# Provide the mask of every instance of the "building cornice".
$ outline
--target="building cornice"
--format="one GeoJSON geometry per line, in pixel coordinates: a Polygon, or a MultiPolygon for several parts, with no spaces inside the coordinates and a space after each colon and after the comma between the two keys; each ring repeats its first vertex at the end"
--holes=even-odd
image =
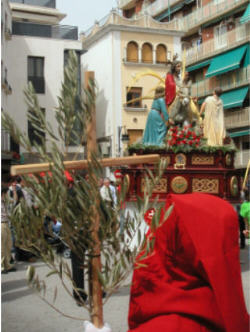
{"type": "Polygon", "coordinates": [[[184,35],[184,31],[171,29],[168,29],[169,25],[168,23],[157,22],[147,15],[136,20],[131,20],[125,19],[119,16],[116,12],[112,11],[104,24],[100,26],[97,22],[89,31],[91,32],[86,36],[81,34],[83,46],[85,48],[87,48],[107,34],[111,32],[115,32],[120,31],[124,32],[147,33],[158,35],[178,36],[181,37],[184,35]]]}
{"type": "Polygon", "coordinates": [[[53,40],[53,43],[64,43],[65,45],[65,50],[70,49],[74,49],[79,51],[83,51],[84,54],[85,52],[86,54],[87,50],[83,50],[81,41],[78,39],[79,40],[70,39],[56,38],[40,36],[21,35],[13,35],[12,38],[14,39],[18,39],[37,40],[41,39],[50,41],[53,40]],[[72,48],[67,45],[74,44],[79,45],[79,49],[75,46],[72,47],[72,48]]]}
{"type": "Polygon", "coordinates": [[[19,18],[21,13],[25,15],[41,15],[51,17],[51,16],[56,18],[58,21],[59,22],[64,18],[66,17],[66,14],[60,12],[58,9],[45,7],[40,6],[26,5],[27,4],[13,3],[11,1],[10,6],[10,7],[12,11],[12,16],[14,20],[15,18],[15,13],[17,13],[17,17],[19,18]]]}

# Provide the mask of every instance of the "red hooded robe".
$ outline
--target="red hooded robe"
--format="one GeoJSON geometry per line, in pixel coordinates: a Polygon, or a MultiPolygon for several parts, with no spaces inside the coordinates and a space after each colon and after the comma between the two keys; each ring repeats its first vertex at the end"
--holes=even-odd
{"type": "Polygon", "coordinates": [[[167,199],[166,208],[173,204],[174,208],[169,218],[156,230],[154,252],[140,262],[148,265],[134,270],[130,299],[129,318],[129,332],[205,332],[209,331],[248,332],[249,318],[244,301],[241,279],[241,273],[239,260],[238,227],[237,215],[231,205],[222,199],[210,195],[196,193],[184,195],[168,195],[167,199]]]}

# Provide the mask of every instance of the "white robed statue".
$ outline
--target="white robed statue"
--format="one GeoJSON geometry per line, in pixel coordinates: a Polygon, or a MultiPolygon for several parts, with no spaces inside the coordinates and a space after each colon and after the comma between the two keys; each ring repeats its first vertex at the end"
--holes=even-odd
{"type": "Polygon", "coordinates": [[[203,132],[209,146],[223,146],[223,139],[225,138],[226,134],[224,122],[223,103],[220,97],[222,93],[222,88],[216,88],[212,96],[207,97],[201,106],[200,115],[205,111],[204,124],[203,132]]]}

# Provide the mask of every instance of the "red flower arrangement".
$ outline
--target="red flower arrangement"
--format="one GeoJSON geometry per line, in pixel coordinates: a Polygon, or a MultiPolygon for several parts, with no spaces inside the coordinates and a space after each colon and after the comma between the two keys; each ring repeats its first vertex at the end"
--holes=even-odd
{"type": "Polygon", "coordinates": [[[166,138],[166,143],[168,148],[173,150],[174,152],[178,152],[174,150],[188,150],[190,151],[199,147],[202,139],[202,135],[197,128],[195,128],[190,125],[187,125],[182,128],[181,128],[177,126],[171,127],[168,131],[166,138]]]}

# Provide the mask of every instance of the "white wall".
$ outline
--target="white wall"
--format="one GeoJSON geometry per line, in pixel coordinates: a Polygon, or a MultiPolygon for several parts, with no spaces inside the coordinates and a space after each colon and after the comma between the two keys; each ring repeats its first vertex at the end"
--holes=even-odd
{"type": "Polygon", "coordinates": [[[171,55],[174,56],[176,54],[178,54],[178,60],[184,60],[182,59],[182,55],[181,44],[180,37],[174,37],[174,43],[173,47],[174,49],[174,53],[171,55]]]}
{"type": "MultiPolygon", "coordinates": [[[[8,113],[12,116],[21,129],[27,132],[27,115],[26,117],[27,108],[24,99],[23,89],[27,86],[27,56],[40,56],[45,58],[44,63],[45,90],[45,94],[37,94],[40,106],[46,109],[46,119],[51,125],[55,127],[55,133],[57,126],[55,121],[54,112],[55,108],[58,104],[57,97],[60,94],[61,84],[63,80],[64,60],[64,49],[81,49],[81,43],[77,41],[64,40],[47,38],[23,36],[13,36],[8,51],[7,65],[9,69],[9,78],[12,88],[12,95],[9,97],[7,109],[8,113]]],[[[24,152],[22,148],[20,152],[24,152]]]]}
{"type": "Polygon", "coordinates": [[[99,90],[96,103],[97,133],[97,138],[111,136],[112,142],[112,155],[116,155],[117,145],[117,138],[118,128],[121,124],[121,75],[120,32],[109,32],[109,33],[89,47],[88,51],[82,56],[82,64],[84,71],[95,71],[95,77],[99,90]]]}
{"type": "MultiPolygon", "coordinates": [[[[8,1],[6,0],[1,0],[1,27],[2,25],[1,34],[1,77],[2,81],[6,78],[8,82],[8,83],[12,88],[12,86],[11,82],[9,78],[9,74],[10,68],[8,68],[7,60],[9,47],[11,40],[7,40],[5,36],[5,30],[11,31],[12,20],[11,16],[11,12],[8,1]],[[7,69],[7,77],[5,77],[5,69],[7,69]]],[[[4,92],[2,87],[1,92],[1,106],[4,111],[7,107],[9,96],[4,92]]]]}

